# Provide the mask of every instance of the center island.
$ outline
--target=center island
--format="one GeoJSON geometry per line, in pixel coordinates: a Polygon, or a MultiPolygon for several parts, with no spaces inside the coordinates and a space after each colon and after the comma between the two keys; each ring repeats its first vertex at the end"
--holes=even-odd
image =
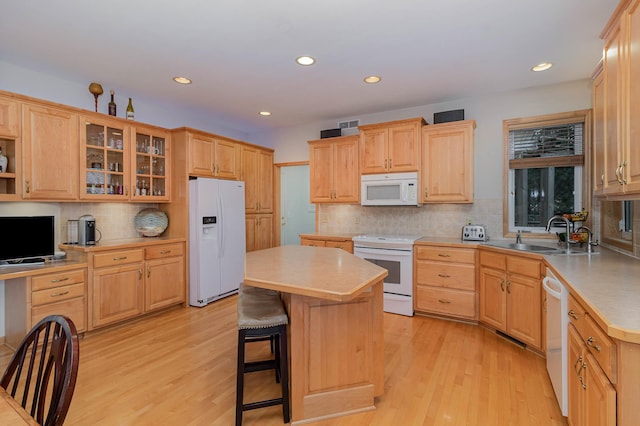
{"type": "Polygon", "coordinates": [[[244,284],[281,292],[289,317],[291,424],[298,424],[375,409],[374,398],[384,393],[383,283],[387,270],[337,248],[290,245],[246,253],[244,284]]]}

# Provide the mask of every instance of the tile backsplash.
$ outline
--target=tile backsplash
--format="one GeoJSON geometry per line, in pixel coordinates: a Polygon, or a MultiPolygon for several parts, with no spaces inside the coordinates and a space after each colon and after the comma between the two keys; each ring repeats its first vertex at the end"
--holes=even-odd
{"type": "Polygon", "coordinates": [[[460,238],[462,226],[470,222],[474,224],[486,225],[490,239],[502,239],[502,200],[485,199],[476,201],[472,204],[444,204],[424,205],[420,207],[365,207],[358,205],[318,205],[318,231],[330,233],[370,233],[415,234],[438,237],[460,238]]]}

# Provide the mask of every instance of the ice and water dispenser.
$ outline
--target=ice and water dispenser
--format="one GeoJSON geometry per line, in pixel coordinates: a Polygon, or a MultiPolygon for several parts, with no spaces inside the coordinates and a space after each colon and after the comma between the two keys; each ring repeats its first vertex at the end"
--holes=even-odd
{"type": "Polygon", "coordinates": [[[202,239],[216,239],[217,235],[217,220],[216,216],[203,216],[202,219],[202,239]]]}

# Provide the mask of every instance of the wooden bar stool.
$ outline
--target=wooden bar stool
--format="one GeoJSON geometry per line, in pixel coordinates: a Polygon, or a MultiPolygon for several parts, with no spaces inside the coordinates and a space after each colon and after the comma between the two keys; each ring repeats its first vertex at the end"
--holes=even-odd
{"type": "Polygon", "coordinates": [[[288,322],[288,317],[278,293],[270,290],[261,289],[241,284],[238,295],[238,350],[237,373],[236,408],[236,425],[240,426],[242,422],[242,416],[244,411],[282,404],[284,423],[290,423],[288,366],[287,345],[287,335],[286,326],[288,322]],[[281,383],[282,397],[263,401],[247,403],[243,402],[244,374],[250,372],[268,370],[273,368],[276,372],[276,380],[281,383]],[[245,363],[245,344],[253,341],[272,340],[272,350],[275,354],[275,359],[245,363]]]}

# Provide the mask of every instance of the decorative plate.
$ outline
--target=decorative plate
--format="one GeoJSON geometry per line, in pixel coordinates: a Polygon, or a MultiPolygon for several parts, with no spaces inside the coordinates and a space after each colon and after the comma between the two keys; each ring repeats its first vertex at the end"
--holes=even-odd
{"type": "Polygon", "coordinates": [[[166,213],[156,208],[145,208],[136,215],[134,222],[136,231],[145,237],[154,237],[163,233],[166,229],[168,225],[168,218],[166,213]]]}

